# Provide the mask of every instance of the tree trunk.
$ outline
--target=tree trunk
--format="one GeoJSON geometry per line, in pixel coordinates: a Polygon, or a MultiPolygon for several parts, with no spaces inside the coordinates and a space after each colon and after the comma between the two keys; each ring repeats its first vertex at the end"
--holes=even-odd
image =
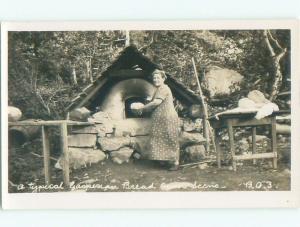
{"type": "Polygon", "coordinates": [[[89,80],[91,84],[93,82],[92,69],[92,58],[89,58],[89,80]]]}
{"type": "Polygon", "coordinates": [[[86,64],[86,80],[92,83],[93,81],[91,67],[91,58],[90,58],[85,62],[86,64]]]}
{"type": "Polygon", "coordinates": [[[71,69],[72,67],[71,71],[72,69],[72,78],[71,76],[72,83],[73,85],[77,85],[77,78],[75,65],[72,65],[71,69]]]}
{"type": "Polygon", "coordinates": [[[274,71],[272,89],[270,93],[270,99],[271,101],[275,100],[277,96],[280,91],[280,88],[282,84],[282,76],[283,78],[281,71],[280,61],[281,57],[279,58],[278,56],[273,59],[273,65],[274,71]]]}
{"type": "Polygon", "coordinates": [[[273,81],[271,85],[270,97],[270,101],[274,101],[280,91],[280,88],[282,84],[282,74],[281,70],[280,61],[286,53],[287,52],[286,48],[282,48],[279,44],[277,40],[274,38],[269,30],[264,30],[263,34],[264,38],[264,40],[270,53],[270,55],[272,59],[272,73],[273,81]],[[276,48],[280,50],[280,52],[276,54],[275,50],[274,49],[274,44],[276,48]]]}
{"type": "Polygon", "coordinates": [[[32,89],[35,93],[37,89],[37,71],[36,73],[37,69],[36,70],[37,66],[37,65],[35,61],[33,61],[31,69],[32,69],[31,74],[31,83],[32,89]]]}

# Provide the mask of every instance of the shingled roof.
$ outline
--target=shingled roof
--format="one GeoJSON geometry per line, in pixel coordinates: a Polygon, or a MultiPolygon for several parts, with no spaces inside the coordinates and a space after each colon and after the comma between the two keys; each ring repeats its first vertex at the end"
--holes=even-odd
{"type": "MultiPolygon", "coordinates": [[[[101,90],[108,86],[107,84],[112,84],[112,81],[122,80],[130,78],[141,78],[149,80],[148,75],[156,69],[161,69],[161,67],[157,64],[152,61],[147,57],[140,52],[138,50],[135,46],[129,46],[124,49],[114,62],[99,76],[95,80],[95,81],[86,87],[72,100],[70,104],[66,109],[68,112],[76,108],[81,108],[79,107],[85,106],[93,100],[100,90],[101,90]],[[141,70],[132,71],[136,66],[141,70]],[[130,74],[126,73],[130,70],[130,74]]],[[[200,98],[193,91],[189,89],[182,83],[177,80],[170,74],[166,73],[167,77],[165,82],[171,89],[173,94],[176,98],[189,104],[200,104],[200,98]]]]}

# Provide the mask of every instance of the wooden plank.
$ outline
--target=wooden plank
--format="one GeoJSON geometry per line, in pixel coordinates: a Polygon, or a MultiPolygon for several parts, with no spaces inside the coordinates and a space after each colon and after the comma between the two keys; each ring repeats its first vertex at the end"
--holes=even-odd
{"type": "Polygon", "coordinates": [[[60,126],[61,135],[60,136],[61,149],[63,153],[63,173],[64,183],[66,187],[69,187],[70,185],[69,172],[69,163],[68,138],[67,127],[67,123],[63,122],[60,126]]]}
{"type": "Polygon", "coordinates": [[[274,117],[272,117],[271,132],[271,141],[272,151],[274,155],[273,162],[273,168],[276,169],[277,169],[277,145],[276,128],[276,118],[274,117]]]}
{"type": "MultiPolygon", "coordinates": [[[[235,155],[234,139],[233,129],[231,120],[228,121],[228,126],[229,142],[230,152],[232,157],[236,156],[235,155]]],[[[232,165],[233,165],[233,169],[234,171],[238,170],[236,168],[236,162],[233,158],[232,165]]]]}
{"type": "MultiPolygon", "coordinates": [[[[257,111],[258,110],[244,110],[246,111],[229,112],[231,111],[226,112],[222,112],[215,115],[209,117],[210,120],[216,120],[220,119],[221,120],[225,118],[252,118],[256,115],[257,111]]],[[[289,114],[292,112],[289,110],[280,110],[278,111],[273,111],[273,113],[268,117],[273,116],[277,116],[289,114]]]]}
{"type": "Polygon", "coordinates": [[[95,147],[97,139],[97,135],[95,134],[72,134],[74,135],[69,135],[67,138],[69,148],[70,147],[95,147]]]}
{"type": "Polygon", "coordinates": [[[277,157],[277,154],[273,153],[274,152],[270,152],[268,153],[261,153],[251,154],[239,155],[233,156],[233,160],[237,161],[238,160],[245,160],[260,159],[273,158],[277,157]]]}
{"type": "Polygon", "coordinates": [[[44,169],[45,179],[45,184],[47,185],[51,184],[50,166],[50,157],[49,140],[49,132],[47,127],[43,126],[42,127],[42,134],[43,152],[44,169]]]}
{"type": "Polygon", "coordinates": [[[272,118],[268,117],[258,120],[254,118],[246,119],[240,119],[237,117],[233,118],[224,118],[219,120],[211,119],[210,118],[210,122],[213,128],[226,128],[228,125],[228,121],[231,121],[233,127],[247,127],[265,125],[270,125],[271,123],[271,119],[272,118]]]}
{"type": "Polygon", "coordinates": [[[179,165],[181,167],[187,167],[201,164],[214,162],[217,160],[213,159],[209,159],[207,160],[202,161],[191,163],[190,163],[179,165]]]}
{"type": "MultiPolygon", "coordinates": [[[[256,152],[256,127],[254,127],[256,126],[252,127],[252,154],[255,154],[256,152]]],[[[253,159],[253,163],[255,166],[256,162],[256,159],[253,159]]]]}
{"type": "Polygon", "coordinates": [[[36,121],[27,121],[13,122],[9,122],[9,126],[39,126],[43,125],[48,126],[58,126],[62,124],[63,123],[65,123],[69,125],[79,125],[77,126],[84,125],[94,125],[94,123],[88,122],[82,122],[66,120],[52,120],[50,121],[38,120],[36,121]]]}
{"type": "Polygon", "coordinates": [[[267,125],[271,124],[271,118],[269,117],[265,117],[265,118],[258,120],[254,118],[248,119],[237,119],[239,118],[230,119],[231,123],[233,127],[238,127],[245,126],[243,127],[252,126],[267,125]]]}
{"type": "Polygon", "coordinates": [[[291,125],[285,124],[276,124],[276,133],[279,134],[291,134],[291,125]]]}
{"type": "Polygon", "coordinates": [[[83,126],[94,125],[94,123],[90,122],[85,122],[73,121],[70,120],[66,121],[67,125],[78,126],[83,126]]]}
{"type": "Polygon", "coordinates": [[[96,126],[92,125],[93,126],[73,126],[72,129],[71,134],[98,134],[98,132],[96,126]]]}

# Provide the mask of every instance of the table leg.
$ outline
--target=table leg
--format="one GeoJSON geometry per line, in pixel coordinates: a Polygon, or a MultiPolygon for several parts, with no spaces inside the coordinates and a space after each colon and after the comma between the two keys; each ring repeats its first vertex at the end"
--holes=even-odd
{"type": "Polygon", "coordinates": [[[45,184],[48,185],[51,183],[50,168],[50,157],[49,140],[49,132],[47,127],[46,126],[42,126],[42,134],[43,152],[44,169],[45,179],[45,184]]]}
{"type": "MultiPolygon", "coordinates": [[[[256,127],[254,127],[256,126],[252,127],[252,154],[255,154],[256,152],[256,127]]],[[[253,163],[255,166],[256,162],[256,159],[253,159],[253,163]]]]}
{"type": "Polygon", "coordinates": [[[272,147],[272,151],[274,155],[273,162],[273,168],[276,169],[277,169],[277,146],[276,129],[276,118],[274,117],[272,117],[271,122],[272,120],[271,129],[271,136],[272,142],[271,140],[272,147]]]}
{"type": "Polygon", "coordinates": [[[236,160],[233,159],[233,158],[235,155],[234,139],[233,128],[232,123],[229,119],[227,126],[228,125],[229,142],[231,157],[232,155],[232,160],[233,170],[236,171],[237,169],[236,164],[236,160]]]}
{"type": "Polygon", "coordinates": [[[210,146],[209,148],[210,143],[209,130],[209,126],[208,122],[206,118],[203,118],[203,130],[204,136],[206,140],[205,148],[207,153],[209,153],[209,152],[210,146]]]}
{"type": "Polygon", "coordinates": [[[216,152],[217,164],[218,168],[221,168],[221,154],[220,143],[219,130],[217,129],[214,130],[215,138],[215,142],[216,152]]]}
{"type": "Polygon", "coordinates": [[[67,128],[67,123],[63,123],[60,125],[61,135],[61,147],[63,154],[63,173],[64,183],[66,187],[69,187],[70,183],[69,176],[69,159],[68,146],[68,142],[67,133],[68,135],[67,128]]]}

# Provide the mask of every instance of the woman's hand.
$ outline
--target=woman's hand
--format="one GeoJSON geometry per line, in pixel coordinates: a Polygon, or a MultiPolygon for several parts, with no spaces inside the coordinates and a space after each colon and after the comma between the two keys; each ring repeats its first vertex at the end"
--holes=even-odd
{"type": "Polygon", "coordinates": [[[138,103],[139,102],[135,103],[132,103],[130,107],[133,113],[139,116],[141,116],[143,112],[144,104],[142,103],[138,103]]]}
{"type": "Polygon", "coordinates": [[[140,109],[135,109],[135,110],[137,114],[137,115],[141,116],[143,112],[143,108],[138,108],[140,109]]]}

